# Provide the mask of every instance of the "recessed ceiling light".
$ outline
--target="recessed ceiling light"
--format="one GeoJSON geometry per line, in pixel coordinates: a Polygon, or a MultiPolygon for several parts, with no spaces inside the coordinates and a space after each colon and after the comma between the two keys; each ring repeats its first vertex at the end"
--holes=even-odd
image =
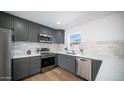
{"type": "Polygon", "coordinates": [[[62,24],[58,21],[57,24],[58,25],[62,24]]]}

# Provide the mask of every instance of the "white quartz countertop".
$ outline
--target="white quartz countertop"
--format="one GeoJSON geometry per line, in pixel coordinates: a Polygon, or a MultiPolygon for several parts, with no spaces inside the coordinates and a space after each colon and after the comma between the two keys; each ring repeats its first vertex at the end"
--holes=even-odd
{"type": "Polygon", "coordinates": [[[30,55],[25,54],[21,55],[15,55],[14,54],[13,59],[24,58],[30,57],[41,56],[41,54],[32,54],[30,55]]]}
{"type": "Polygon", "coordinates": [[[62,54],[78,57],[82,57],[92,59],[100,60],[104,60],[104,58],[109,57],[109,56],[98,54],[71,54],[63,52],[57,52],[55,53],[62,54]]]}

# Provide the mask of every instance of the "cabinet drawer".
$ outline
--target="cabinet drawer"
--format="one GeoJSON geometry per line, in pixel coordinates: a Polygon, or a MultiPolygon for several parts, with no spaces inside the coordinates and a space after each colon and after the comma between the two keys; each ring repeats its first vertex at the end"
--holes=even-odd
{"type": "Polygon", "coordinates": [[[13,59],[13,62],[24,62],[30,60],[27,58],[21,58],[17,59],[13,59]]]}
{"type": "Polygon", "coordinates": [[[29,62],[30,66],[41,65],[41,61],[39,60],[33,60],[29,62]]]}
{"type": "Polygon", "coordinates": [[[37,60],[41,60],[41,57],[39,56],[35,56],[37,57],[30,57],[29,60],[32,61],[37,60]]]}

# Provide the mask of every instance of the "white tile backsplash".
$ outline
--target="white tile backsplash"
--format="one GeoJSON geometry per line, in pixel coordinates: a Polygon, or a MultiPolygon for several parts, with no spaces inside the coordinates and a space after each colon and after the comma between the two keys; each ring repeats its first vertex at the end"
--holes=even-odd
{"type": "MultiPolygon", "coordinates": [[[[84,50],[83,53],[88,54],[100,54],[112,56],[124,57],[124,41],[122,40],[118,40],[116,41],[104,41],[88,42],[84,42],[80,44],[79,48],[77,48],[79,47],[75,48],[76,53],[82,53],[78,50],[81,48],[84,50]]],[[[37,52],[37,48],[49,48],[51,52],[65,52],[64,48],[65,48],[67,44],[50,44],[40,43],[24,42],[14,42],[13,53],[15,55],[26,55],[27,51],[27,50],[31,50],[32,54],[36,54],[37,52]]],[[[69,50],[71,50],[70,48],[69,50]]]]}
{"type": "MultiPolygon", "coordinates": [[[[88,54],[101,54],[111,56],[124,57],[124,40],[117,40],[115,41],[102,41],[88,42],[83,42],[79,45],[77,49],[75,48],[73,49],[77,52],[75,53],[80,53],[80,49],[79,51],[80,48],[84,50],[83,53],[88,54]]],[[[72,50],[71,48],[70,50],[72,50]]]]}
{"type": "Polygon", "coordinates": [[[32,55],[33,54],[36,54],[37,52],[37,48],[49,48],[51,52],[57,52],[62,50],[63,52],[63,48],[64,44],[51,44],[39,43],[25,42],[14,42],[13,53],[14,57],[16,55],[26,55],[27,51],[27,50],[31,50],[32,55]]]}

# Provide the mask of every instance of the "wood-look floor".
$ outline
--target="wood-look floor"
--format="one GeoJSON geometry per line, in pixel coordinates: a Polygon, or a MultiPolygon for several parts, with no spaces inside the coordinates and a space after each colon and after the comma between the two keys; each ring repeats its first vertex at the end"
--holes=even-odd
{"type": "Polygon", "coordinates": [[[80,81],[84,80],[82,79],[67,71],[59,67],[57,67],[47,72],[34,75],[23,80],[26,81],[80,81]]]}

